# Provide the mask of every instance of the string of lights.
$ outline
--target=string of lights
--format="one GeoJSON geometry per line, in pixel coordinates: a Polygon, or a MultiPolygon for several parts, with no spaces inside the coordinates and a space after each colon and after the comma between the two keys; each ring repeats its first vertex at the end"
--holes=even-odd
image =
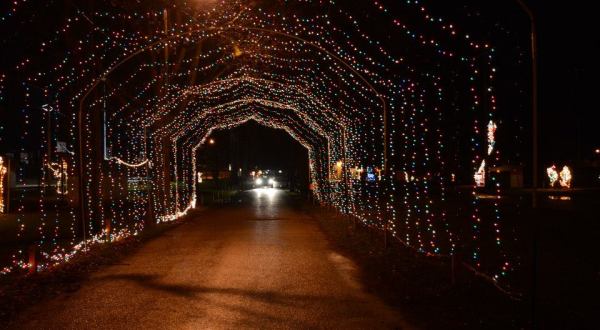
{"type": "MultiPolygon", "coordinates": [[[[44,171],[43,186],[54,185],[56,192],[43,191],[37,248],[42,252],[41,269],[63,262],[92,245],[138,234],[148,225],[179,219],[197,206],[197,157],[210,132],[236,127],[251,120],[268,127],[285,130],[309,151],[310,179],[317,200],[357,219],[365,225],[383,230],[398,241],[428,256],[463,256],[472,267],[509,287],[514,266],[503,239],[501,210],[497,200],[483,201],[477,191],[486,187],[500,195],[500,184],[489,168],[501,161],[495,135],[502,131],[496,119],[494,47],[460,30],[459,26],[429,12],[420,0],[395,1],[370,0],[353,8],[333,1],[290,1],[274,6],[249,5],[240,0],[215,2],[211,10],[199,11],[188,1],[128,4],[127,11],[108,5],[90,9],[83,5],[72,9],[55,23],[54,32],[44,35],[38,49],[15,62],[14,73],[30,84],[42,86],[44,96],[53,95],[53,109],[61,114],[60,125],[41,120],[44,171]],[[456,191],[460,185],[471,187],[467,205],[456,205],[456,191]],[[61,195],[68,207],[59,208],[53,194],[61,195]],[[53,152],[60,139],[64,144],[66,152],[53,152]],[[59,229],[65,218],[71,222],[67,231],[59,229]],[[165,26],[166,13],[177,17],[165,26]]],[[[12,263],[2,268],[5,274],[28,266],[23,251],[13,253],[12,263]]],[[[30,121],[31,96],[25,98],[21,119],[30,121]]],[[[18,9],[27,1],[15,1],[10,19],[18,19],[18,9]]],[[[567,172],[560,174],[561,182],[569,179],[567,172]]],[[[25,94],[33,94],[25,83],[25,94]]]]}

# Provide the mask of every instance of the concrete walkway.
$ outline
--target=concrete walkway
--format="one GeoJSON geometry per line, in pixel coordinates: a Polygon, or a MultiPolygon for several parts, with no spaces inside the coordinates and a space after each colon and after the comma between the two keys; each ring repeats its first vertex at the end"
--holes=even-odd
{"type": "Polygon", "coordinates": [[[120,264],[109,267],[95,274],[76,292],[35,307],[23,314],[16,324],[21,329],[201,329],[280,328],[377,329],[408,328],[401,316],[375,297],[365,292],[357,278],[359,273],[354,263],[331,250],[326,239],[314,221],[294,207],[289,194],[275,189],[262,189],[248,192],[238,206],[204,212],[147,244],[120,264]]]}

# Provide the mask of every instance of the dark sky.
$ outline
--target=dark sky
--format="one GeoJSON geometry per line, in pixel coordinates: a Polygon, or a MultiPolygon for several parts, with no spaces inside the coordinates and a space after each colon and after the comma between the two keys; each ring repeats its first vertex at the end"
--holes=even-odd
{"type": "MultiPolygon", "coordinates": [[[[542,156],[543,163],[565,160],[584,159],[592,158],[592,150],[600,147],[600,135],[596,129],[599,107],[597,102],[600,50],[600,37],[596,23],[594,3],[590,1],[576,0],[565,2],[542,0],[525,0],[533,9],[537,19],[539,35],[540,105],[540,124],[542,156]]],[[[530,126],[529,83],[530,72],[529,49],[529,21],[515,0],[454,0],[450,1],[426,0],[425,4],[438,16],[453,18],[468,31],[480,34],[496,46],[498,63],[500,70],[499,97],[502,124],[498,135],[504,135],[504,153],[510,155],[509,159],[521,159],[527,163],[529,157],[530,126]]],[[[36,32],[25,30],[32,16],[14,18],[10,25],[1,25],[3,51],[1,56],[0,73],[9,73],[10,58],[20,58],[21,46],[27,40],[13,36],[36,32]]],[[[14,97],[9,86],[4,91],[0,107],[0,151],[8,151],[16,140],[9,138],[19,126],[10,119],[21,114],[9,104],[14,97]]],[[[25,4],[29,6],[43,6],[36,1],[25,4]]],[[[55,15],[49,14],[43,18],[49,20],[55,15]]],[[[43,2],[44,6],[53,1],[43,2]]],[[[4,9],[6,3],[0,6],[4,9]]]]}
{"type": "MultiPolygon", "coordinates": [[[[596,20],[592,2],[579,0],[564,2],[537,0],[524,0],[534,12],[538,36],[539,104],[540,154],[542,165],[558,162],[573,160],[592,159],[594,149],[600,147],[600,135],[596,128],[598,107],[596,94],[599,86],[597,78],[600,73],[600,36],[597,32],[596,20]]],[[[482,19],[488,22],[498,22],[503,29],[491,29],[492,41],[498,48],[498,60],[500,68],[509,71],[499,83],[506,88],[499,91],[499,97],[509,106],[499,111],[517,119],[524,127],[521,140],[524,140],[523,157],[526,162],[529,156],[531,143],[531,110],[530,63],[530,22],[527,15],[520,9],[516,0],[493,0],[481,9],[482,19]],[[510,90],[509,80],[519,80],[514,91],[510,90]],[[513,98],[519,101],[513,103],[513,98]],[[518,95],[519,90],[524,92],[518,95]]],[[[476,8],[479,1],[472,1],[471,8],[476,8]]]]}
{"type": "Polygon", "coordinates": [[[235,128],[228,130],[215,131],[211,136],[215,141],[215,145],[205,145],[200,151],[214,148],[218,154],[208,152],[208,158],[203,161],[213,162],[218,159],[221,168],[225,169],[231,163],[234,170],[240,168],[247,169],[276,170],[283,170],[294,173],[303,174],[308,172],[308,151],[303,146],[283,130],[279,129],[268,128],[253,121],[250,121],[235,128]]]}
{"type": "Polygon", "coordinates": [[[557,158],[590,157],[594,148],[600,147],[600,133],[596,127],[600,108],[597,101],[599,84],[597,79],[600,72],[600,36],[597,24],[596,12],[592,7],[594,2],[586,1],[573,1],[565,2],[532,0],[532,4],[538,14],[540,43],[540,110],[544,150],[557,158]]]}

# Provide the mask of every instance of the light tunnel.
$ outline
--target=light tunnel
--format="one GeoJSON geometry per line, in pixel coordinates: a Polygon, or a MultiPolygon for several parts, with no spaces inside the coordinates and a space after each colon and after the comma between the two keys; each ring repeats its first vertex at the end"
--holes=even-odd
{"type": "MultiPolygon", "coordinates": [[[[461,32],[454,24],[432,14],[418,1],[404,1],[391,4],[367,1],[352,5],[326,1],[290,1],[286,4],[260,1],[216,1],[214,10],[198,11],[184,1],[159,6],[135,3],[127,14],[109,6],[89,13],[87,21],[76,10],[60,34],[43,44],[41,51],[56,50],[52,56],[38,57],[40,70],[31,72],[27,79],[47,89],[48,106],[62,114],[60,122],[43,129],[54,133],[40,136],[46,162],[66,162],[71,184],[65,194],[73,224],[70,234],[51,233],[51,223],[61,215],[43,214],[39,231],[49,238],[38,242],[48,265],[65,259],[88,244],[134,235],[157,222],[177,219],[195,204],[196,153],[211,131],[231,128],[251,120],[268,127],[283,129],[307,149],[316,200],[356,219],[360,223],[380,231],[417,252],[431,256],[460,256],[467,264],[497,282],[509,283],[514,260],[504,237],[501,208],[497,201],[477,198],[478,188],[497,194],[502,189],[489,169],[501,160],[496,141],[496,111],[494,49],[491,44],[461,32]],[[68,152],[54,152],[57,140],[64,141],[68,152]],[[114,29],[89,28],[90,21],[114,29]],[[69,52],[59,52],[61,43],[71,47],[69,52]]],[[[41,198],[42,209],[54,209],[54,198],[41,198]]],[[[23,255],[17,253],[10,270],[23,264],[23,255]]],[[[51,184],[57,179],[45,174],[43,181],[51,184]]]]}
{"type": "MultiPolygon", "coordinates": [[[[311,176],[314,182],[327,184],[329,175],[330,159],[340,159],[343,150],[338,150],[340,143],[335,143],[327,136],[321,134],[317,131],[313,130],[297,115],[290,110],[268,101],[266,107],[263,101],[255,99],[251,101],[233,103],[227,106],[209,109],[202,112],[199,119],[192,122],[174,137],[164,140],[170,142],[162,148],[170,148],[174,162],[163,162],[167,167],[171,163],[178,165],[179,170],[173,168],[165,171],[173,174],[174,179],[185,178],[187,186],[192,188],[195,169],[194,157],[197,150],[212,130],[230,128],[252,119],[267,127],[283,129],[307,149],[309,153],[311,176]],[[227,122],[223,123],[222,117],[228,118],[227,122]]],[[[327,186],[318,185],[317,197],[326,195],[327,186]]],[[[162,155],[167,154],[161,147],[158,154],[162,155]]],[[[326,200],[331,200],[330,196],[326,200]]]]}

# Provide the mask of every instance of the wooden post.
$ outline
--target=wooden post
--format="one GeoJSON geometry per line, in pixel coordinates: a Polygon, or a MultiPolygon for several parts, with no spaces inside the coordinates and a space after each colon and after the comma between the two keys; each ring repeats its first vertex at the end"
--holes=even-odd
{"type": "MultiPolygon", "coordinates": [[[[164,63],[163,92],[165,96],[168,90],[169,80],[169,46],[168,42],[165,42],[164,47],[164,63]]],[[[169,23],[168,10],[165,8],[163,11],[163,24],[165,39],[169,34],[169,23]]]]}
{"type": "Polygon", "coordinates": [[[146,228],[154,226],[156,222],[154,218],[154,214],[152,193],[152,189],[150,186],[150,179],[147,184],[146,190],[147,192],[147,207],[145,223],[146,228]]]}
{"type": "Polygon", "coordinates": [[[106,239],[110,244],[111,240],[111,234],[112,228],[111,224],[110,217],[107,219],[105,219],[105,232],[107,239],[106,239]]]}
{"type": "Polygon", "coordinates": [[[456,283],[456,258],[455,254],[452,254],[451,257],[451,284],[453,287],[456,283]]]}
{"type": "Polygon", "coordinates": [[[11,158],[7,158],[7,167],[6,192],[5,213],[10,213],[11,193],[10,195],[11,189],[11,158]]]}
{"type": "Polygon", "coordinates": [[[37,259],[37,247],[35,244],[30,246],[28,250],[29,258],[29,275],[37,273],[37,268],[38,264],[37,259]]]}
{"type": "Polygon", "coordinates": [[[388,245],[387,224],[387,220],[385,220],[384,229],[383,236],[384,234],[384,249],[387,249],[388,245]]]}

